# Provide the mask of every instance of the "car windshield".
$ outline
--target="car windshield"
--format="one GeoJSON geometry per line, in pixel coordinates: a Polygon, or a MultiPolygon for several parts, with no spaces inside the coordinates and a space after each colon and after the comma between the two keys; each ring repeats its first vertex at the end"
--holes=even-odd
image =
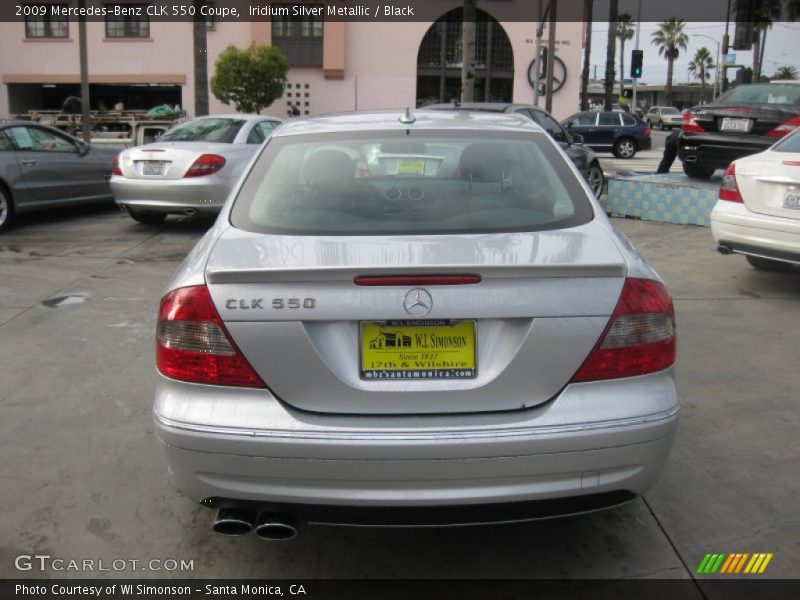
{"type": "Polygon", "coordinates": [[[758,84],[754,85],[747,85],[738,87],[719,99],[716,103],[753,104],[770,104],[793,105],[800,105],[800,84],[796,85],[790,84],[758,84]]]}
{"type": "Polygon", "coordinates": [[[159,138],[158,142],[169,141],[189,141],[193,142],[198,141],[232,143],[245,121],[240,119],[224,118],[203,118],[188,121],[177,126],[167,132],[159,138]]]}
{"type": "Polygon", "coordinates": [[[592,219],[593,211],[585,190],[549,138],[539,133],[515,133],[432,131],[388,132],[279,136],[269,141],[239,192],[232,210],[231,223],[238,228],[265,233],[348,235],[403,234],[546,230],[580,225],[592,219]]]}
{"type": "Polygon", "coordinates": [[[677,115],[681,114],[680,111],[675,108],[674,108],[668,107],[670,108],[662,108],[661,110],[661,114],[664,115],[677,115]]]}

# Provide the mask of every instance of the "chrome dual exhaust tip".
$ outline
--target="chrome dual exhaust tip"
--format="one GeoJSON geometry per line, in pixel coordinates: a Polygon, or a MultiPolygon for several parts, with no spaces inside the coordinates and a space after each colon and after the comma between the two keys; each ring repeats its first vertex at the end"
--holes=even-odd
{"type": "Polygon", "coordinates": [[[242,536],[254,531],[259,538],[270,541],[284,541],[293,539],[297,535],[298,529],[297,519],[290,515],[267,512],[263,512],[257,515],[254,511],[232,508],[220,508],[212,524],[212,531],[227,536],[242,536]]]}

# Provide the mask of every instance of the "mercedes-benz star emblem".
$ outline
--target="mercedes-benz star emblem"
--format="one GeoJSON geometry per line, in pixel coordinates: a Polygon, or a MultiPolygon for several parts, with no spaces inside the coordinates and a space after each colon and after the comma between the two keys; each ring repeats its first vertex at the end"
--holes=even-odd
{"type": "Polygon", "coordinates": [[[403,305],[406,311],[409,315],[416,317],[421,317],[426,315],[432,310],[433,302],[431,295],[424,289],[416,288],[409,291],[405,296],[403,305]]]}

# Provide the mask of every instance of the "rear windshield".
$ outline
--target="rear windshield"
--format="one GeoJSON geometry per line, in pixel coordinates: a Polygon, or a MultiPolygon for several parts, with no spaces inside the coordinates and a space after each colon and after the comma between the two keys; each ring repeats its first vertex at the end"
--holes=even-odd
{"type": "Polygon", "coordinates": [[[677,115],[681,114],[680,111],[675,108],[662,108],[661,110],[661,114],[666,115],[677,115]]]}
{"type": "Polygon", "coordinates": [[[757,84],[753,85],[745,85],[736,88],[717,100],[717,103],[762,104],[800,105],[800,84],[796,85],[790,84],[757,84]]]}
{"type": "Polygon", "coordinates": [[[245,120],[226,118],[202,118],[188,121],[179,125],[162,135],[158,141],[199,141],[229,143],[233,143],[238,132],[244,124],[245,120]]]}
{"type": "Polygon", "coordinates": [[[788,136],[773,146],[770,150],[784,152],[800,153],[800,128],[792,134],[788,136]]]}
{"type": "Polygon", "coordinates": [[[302,135],[271,138],[248,176],[235,201],[231,216],[232,225],[248,231],[305,235],[319,234],[338,235],[415,234],[459,232],[532,231],[576,226],[592,220],[593,212],[587,193],[552,142],[544,133],[488,133],[440,131],[411,132],[397,131],[302,135]]]}

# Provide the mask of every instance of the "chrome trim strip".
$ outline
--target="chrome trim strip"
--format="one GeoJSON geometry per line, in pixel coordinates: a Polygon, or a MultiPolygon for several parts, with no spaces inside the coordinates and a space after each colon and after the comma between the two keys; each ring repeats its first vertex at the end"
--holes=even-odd
{"type": "Polygon", "coordinates": [[[671,419],[677,416],[680,407],[676,406],[666,411],[634,418],[612,420],[595,423],[587,423],[535,428],[523,428],[494,429],[481,431],[460,429],[456,430],[440,429],[424,433],[398,432],[388,434],[377,431],[366,433],[329,431],[325,432],[273,430],[250,430],[199,425],[179,422],[163,417],[153,411],[154,420],[161,426],[195,433],[238,436],[244,438],[261,438],[266,437],[288,439],[369,440],[385,440],[408,441],[446,438],[446,440],[500,438],[547,437],[559,434],[597,431],[622,427],[630,427],[650,424],[671,419]]]}

